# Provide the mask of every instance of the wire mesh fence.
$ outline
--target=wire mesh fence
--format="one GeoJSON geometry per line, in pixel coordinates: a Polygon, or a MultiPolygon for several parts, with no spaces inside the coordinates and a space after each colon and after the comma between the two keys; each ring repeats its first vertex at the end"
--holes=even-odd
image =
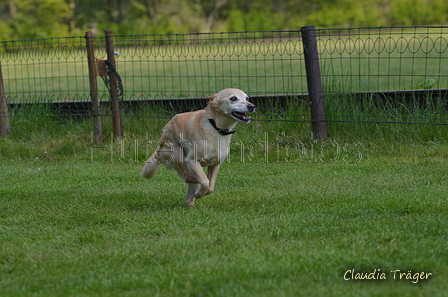
{"type": "Polygon", "coordinates": [[[419,124],[448,124],[447,119],[448,103],[447,99],[448,75],[446,71],[448,64],[448,27],[381,27],[377,28],[335,29],[318,30],[318,46],[323,84],[325,89],[325,99],[327,114],[327,121],[406,123],[419,124]]]}
{"type": "Polygon", "coordinates": [[[207,102],[206,96],[211,95],[224,88],[239,88],[247,91],[260,109],[269,114],[286,111],[286,102],[288,98],[297,98],[297,94],[306,93],[306,83],[303,62],[303,49],[300,37],[300,31],[280,31],[278,32],[258,32],[201,34],[114,36],[115,51],[120,55],[116,58],[118,72],[121,78],[127,107],[134,111],[143,105],[155,115],[203,108],[207,102]]]}
{"type": "MultiPolygon", "coordinates": [[[[143,35],[114,35],[116,69],[122,87],[121,104],[124,116],[169,116],[176,112],[202,108],[207,104],[206,96],[228,87],[244,89],[258,106],[256,119],[310,121],[309,100],[307,90],[303,40],[299,30],[286,31],[143,35]]],[[[316,30],[321,76],[325,98],[326,122],[348,121],[435,124],[447,125],[448,58],[448,27],[410,27],[326,29],[316,30]]],[[[0,70],[3,74],[3,83],[10,116],[74,115],[91,116],[91,95],[85,37],[69,37],[0,42],[0,70]]],[[[99,79],[98,93],[101,104],[101,115],[110,115],[110,94],[105,84],[99,79]]],[[[94,41],[95,59],[106,60],[105,36],[95,36],[94,41]]],[[[98,78],[103,77],[99,68],[98,78]]]]}
{"type": "Polygon", "coordinates": [[[7,100],[10,104],[49,103],[56,101],[62,101],[89,100],[88,71],[86,65],[86,52],[84,39],[80,37],[72,37],[68,38],[57,38],[10,41],[0,42],[0,60],[7,100]]]}

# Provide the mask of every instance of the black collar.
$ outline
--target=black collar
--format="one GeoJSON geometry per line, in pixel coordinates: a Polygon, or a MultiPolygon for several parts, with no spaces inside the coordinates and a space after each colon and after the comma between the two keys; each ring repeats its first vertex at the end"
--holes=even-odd
{"type": "Polygon", "coordinates": [[[217,127],[215,121],[213,119],[209,119],[210,124],[221,134],[224,135],[228,135],[232,134],[236,132],[236,130],[232,130],[219,128],[217,127]]]}

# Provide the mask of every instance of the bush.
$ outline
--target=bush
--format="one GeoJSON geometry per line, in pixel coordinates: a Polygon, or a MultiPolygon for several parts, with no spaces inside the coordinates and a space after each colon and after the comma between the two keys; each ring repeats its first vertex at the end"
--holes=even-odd
{"type": "Polygon", "coordinates": [[[438,23],[443,23],[447,21],[446,15],[448,11],[448,6],[445,1],[441,0],[395,0],[390,3],[391,12],[390,15],[392,25],[405,25],[409,26],[414,25],[424,25],[438,23]]]}
{"type": "Polygon", "coordinates": [[[242,11],[238,9],[233,9],[235,10],[231,10],[228,16],[227,21],[227,31],[232,32],[245,31],[245,26],[244,15],[242,11]]]}

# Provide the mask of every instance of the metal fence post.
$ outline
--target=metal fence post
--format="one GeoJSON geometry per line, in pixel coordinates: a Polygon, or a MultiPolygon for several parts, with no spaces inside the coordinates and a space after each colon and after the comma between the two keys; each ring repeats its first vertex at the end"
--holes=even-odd
{"type": "MultiPolygon", "coordinates": [[[[110,82],[110,91],[112,108],[113,122],[114,135],[116,139],[123,136],[122,129],[122,125],[120,108],[119,104],[118,87],[117,78],[115,72],[108,71],[110,82]]],[[[115,59],[114,45],[113,38],[113,30],[105,30],[106,40],[106,47],[107,57],[108,61],[112,64],[114,68],[116,68],[115,59]]]]}
{"type": "Polygon", "coordinates": [[[6,100],[6,96],[4,86],[2,73],[1,62],[0,65],[0,136],[5,136],[9,134],[10,128],[10,124],[8,114],[8,108],[6,100]]]}
{"type": "Polygon", "coordinates": [[[97,76],[97,67],[95,59],[94,50],[93,35],[91,31],[87,31],[85,35],[86,41],[89,75],[90,89],[90,93],[92,104],[92,112],[94,128],[94,132],[95,142],[98,144],[103,142],[102,129],[100,114],[100,107],[98,91],[97,76]]]}
{"type": "Polygon", "coordinates": [[[324,98],[322,87],[319,62],[315,26],[306,26],[301,28],[302,40],[304,47],[304,56],[306,71],[308,91],[311,104],[311,110],[312,128],[314,136],[318,139],[323,140],[327,138],[326,117],[325,115],[324,98]]]}

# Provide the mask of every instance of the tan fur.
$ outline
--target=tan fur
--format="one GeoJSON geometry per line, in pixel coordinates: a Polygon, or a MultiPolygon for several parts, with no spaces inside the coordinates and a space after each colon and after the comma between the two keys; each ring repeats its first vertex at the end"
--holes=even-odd
{"type": "Polygon", "coordinates": [[[232,112],[246,113],[255,111],[255,105],[247,101],[248,97],[244,92],[238,89],[225,89],[207,98],[211,99],[205,109],[175,115],[165,126],[159,142],[159,146],[153,154],[146,162],[142,170],[142,177],[149,179],[153,177],[162,162],[167,168],[175,170],[180,178],[188,184],[188,190],[185,204],[193,207],[195,200],[213,192],[216,179],[220,165],[228,157],[231,135],[222,135],[210,124],[209,119],[213,119],[218,128],[232,130],[238,122],[249,123],[249,118],[245,115],[231,115],[232,112]],[[207,174],[203,171],[203,167],[208,167],[207,174]]]}

